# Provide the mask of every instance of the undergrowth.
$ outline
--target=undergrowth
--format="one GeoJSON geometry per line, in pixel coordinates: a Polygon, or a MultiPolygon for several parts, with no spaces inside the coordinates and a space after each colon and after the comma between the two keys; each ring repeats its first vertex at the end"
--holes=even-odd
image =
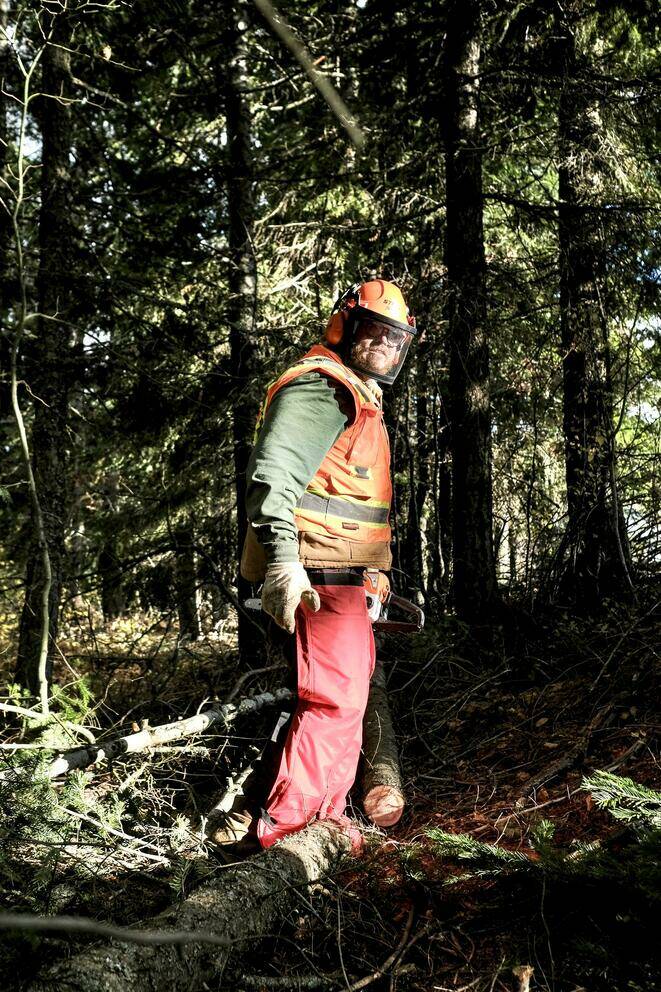
{"type": "MultiPolygon", "coordinates": [[[[261,978],[319,979],[319,987],[343,988],[374,970],[401,939],[402,957],[387,977],[373,981],[375,990],[392,986],[401,992],[472,988],[475,992],[513,992],[519,966],[534,968],[533,986],[550,992],[652,992],[657,983],[652,922],[661,889],[661,795],[651,785],[658,784],[652,730],[654,698],[651,690],[656,639],[652,616],[647,622],[623,611],[591,625],[524,617],[515,632],[496,634],[488,644],[451,618],[429,626],[418,640],[392,639],[384,651],[409,806],[399,826],[371,840],[367,858],[322,881],[310,898],[285,921],[281,932],[254,945],[247,957],[238,955],[219,988],[236,992],[261,978]],[[255,981],[240,984],[248,968],[255,981]]],[[[53,784],[44,769],[56,751],[136,728],[147,716],[155,724],[194,712],[205,700],[223,699],[243,674],[231,635],[228,641],[178,646],[150,620],[147,636],[125,624],[110,637],[96,638],[94,652],[71,637],[70,658],[75,656],[79,676],[54,693],[50,719],[6,715],[0,764],[0,899],[5,910],[77,914],[128,925],[151,917],[219,869],[213,854],[200,842],[197,826],[229,773],[243,761],[249,742],[269,735],[272,714],[224,733],[73,773],[53,784]]],[[[50,948],[66,949],[66,944],[16,936],[0,941],[2,989],[16,988],[50,948]]],[[[282,670],[242,683],[241,693],[282,684],[282,670]]],[[[29,698],[10,686],[4,701],[29,709],[29,698]]]]}

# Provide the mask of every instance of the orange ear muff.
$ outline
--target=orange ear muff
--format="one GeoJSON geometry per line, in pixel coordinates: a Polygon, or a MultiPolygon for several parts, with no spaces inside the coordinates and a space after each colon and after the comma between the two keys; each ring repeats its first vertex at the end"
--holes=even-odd
{"type": "Polygon", "coordinates": [[[325,335],[327,342],[333,345],[338,345],[342,340],[344,335],[345,317],[345,313],[341,311],[340,312],[332,314],[328,321],[326,328],[325,335]]]}

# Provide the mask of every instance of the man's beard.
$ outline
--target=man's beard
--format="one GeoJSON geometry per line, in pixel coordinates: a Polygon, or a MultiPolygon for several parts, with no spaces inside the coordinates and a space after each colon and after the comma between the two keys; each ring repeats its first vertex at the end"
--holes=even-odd
{"type": "Polygon", "coordinates": [[[380,347],[375,349],[370,347],[362,349],[355,344],[351,351],[351,360],[356,364],[368,372],[372,371],[377,374],[388,374],[396,363],[393,359],[390,349],[380,347]]]}

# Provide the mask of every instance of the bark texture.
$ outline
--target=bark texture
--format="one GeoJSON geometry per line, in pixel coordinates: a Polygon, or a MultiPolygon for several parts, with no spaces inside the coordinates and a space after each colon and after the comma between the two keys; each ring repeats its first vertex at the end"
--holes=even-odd
{"type": "MultiPolygon", "coordinates": [[[[230,265],[229,281],[230,299],[228,310],[233,396],[233,437],[237,508],[237,564],[240,560],[247,529],[247,519],[245,503],[247,467],[258,409],[254,386],[259,378],[254,333],[256,314],[257,282],[256,261],[253,248],[255,207],[249,108],[246,92],[248,85],[246,77],[247,61],[245,34],[249,18],[245,2],[234,0],[226,6],[228,50],[226,73],[226,123],[228,159],[229,228],[228,233],[230,265]]],[[[244,660],[257,659],[263,652],[263,641],[254,623],[239,610],[239,649],[244,660]]],[[[251,595],[251,585],[238,576],[238,597],[240,604],[251,595]]]]}
{"type": "MultiPolygon", "coordinates": [[[[57,636],[64,558],[64,544],[68,490],[66,483],[68,390],[70,377],[70,328],[69,324],[72,246],[73,242],[70,164],[71,132],[70,107],[53,96],[66,96],[70,89],[70,70],[68,46],[70,28],[67,15],[45,15],[45,24],[53,32],[43,57],[42,91],[50,96],[41,99],[39,108],[42,136],[41,201],[39,222],[38,323],[30,380],[31,389],[35,396],[32,438],[32,458],[37,494],[41,507],[51,573],[49,597],[49,659],[57,636]]],[[[38,671],[42,629],[42,600],[46,579],[42,548],[35,538],[29,553],[26,581],[26,592],[20,625],[16,679],[36,694],[39,690],[38,671]]],[[[33,519],[33,532],[38,529],[33,519]]],[[[47,675],[50,682],[50,662],[47,675]]]]}
{"type": "Polygon", "coordinates": [[[560,171],[559,176],[560,318],[563,361],[563,418],[568,519],[561,555],[561,594],[589,609],[604,597],[631,587],[630,562],[627,535],[618,500],[612,390],[607,316],[604,307],[608,215],[601,202],[607,189],[601,97],[597,83],[589,79],[585,63],[586,53],[580,53],[577,37],[583,6],[576,0],[565,7],[559,26],[562,54],[561,70],[563,81],[559,110],[560,171]]]}
{"type": "Polygon", "coordinates": [[[363,725],[363,763],[362,784],[363,806],[370,819],[379,826],[393,826],[401,817],[405,804],[396,738],[389,706],[384,667],[378,659],[371,682],[369,698],[363,725]]]}
{"type": "Polygon", "coordinates": [[[175,543],[175,587],[180,641],[184,640],[195,641],[199,639],[200,633],[199,615],[197,593],[197,574],[195,550],[195,536],[192,524],[188,524],[177,531],[175,543]]]}
{"type": "MultiPolygon", "coordinates": [[[[223,870],[215,880],[202,886],[178,906],[174,906],[143,927],[152,930],[201,930],[236,940],[238,949],[249,947],[248,941],[268,932],[293,908],[299,905],[299,889],[334,869],[350,846],[348,840],[337,828],[317,823],[242,864],[223,870]]],[[[115,942],[87,947],[71,958],[57,963],[32,983],[29,992],[164,992],[191,992],[210,987],[207,983],[217,982],[231,951],[205,944],[149,946],[115,942]]]]}
{"type": "Polygon", "coordinates": [[[496,597],[495,567],[491,527],[492,509],[489,370],[489,351],[486,322],[485,262],[483,235],[482,159],[479,111],[481,33],[479,1],[459,0],[450,5],[446,43],[446,174],[447,214],[446,259],[448,279],[451,352],[450,375],[452,413],[453,491],[453,556],[455,605],[460,616],[469,621],[486,620],[496,597]]]}

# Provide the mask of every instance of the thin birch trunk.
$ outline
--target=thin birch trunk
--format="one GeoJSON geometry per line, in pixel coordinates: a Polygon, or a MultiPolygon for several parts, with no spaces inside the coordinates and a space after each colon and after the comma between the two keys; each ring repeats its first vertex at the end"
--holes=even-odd
{"type": "Polygon", "coordinates": [[[209,709],[192,717],[168,724],[145,728],[134,733],[115,738],[103,744],[72,749],[62,754],[51,763],[46,772],[48,778],[54,778],[73,770],[132,753],[144,752],[158,746],[208,731],[220,723],[227,725],[238,717],[253,713],[269,705],[275,705],[293,697],[292,691],[286,688],[245,698],[238,704],[231,703],[209,709]]]}
{"type": "Polygon", "coordinates": [[[47,49],[49,38],[46,45],[38,49],[29,65],[18,57],[17,62],[22,80],[19,124],[13,187],[9,186],[6,191],[9,202],[13,199],[11,207],[11,224],[16,261],[18,298],[15,322],[12,329],[10,359],[10,385],[11,405],[19,437],[19,444],[26,475],[31,504],[34,533],[34,554],[42,569],[42,586],[36,589],[34,604],[34,648],[29,670],[22,671],[19,645],[17,680],[28,686],[39,698],[43,714],[49,714],[49,684],[47,674],[48,649],[50,625],[49,606],[52,581],[51,562],[43,513],[31,458],[26,428],[18,392],[18,369],[19,355],[30,316],[28,312],[27,279],[23,246],[24,233],[21,228],[26,194],[26,179],[29,167],[25,154],[29,106],[33,96],[32,92],[34,75],[47,49]]]}

